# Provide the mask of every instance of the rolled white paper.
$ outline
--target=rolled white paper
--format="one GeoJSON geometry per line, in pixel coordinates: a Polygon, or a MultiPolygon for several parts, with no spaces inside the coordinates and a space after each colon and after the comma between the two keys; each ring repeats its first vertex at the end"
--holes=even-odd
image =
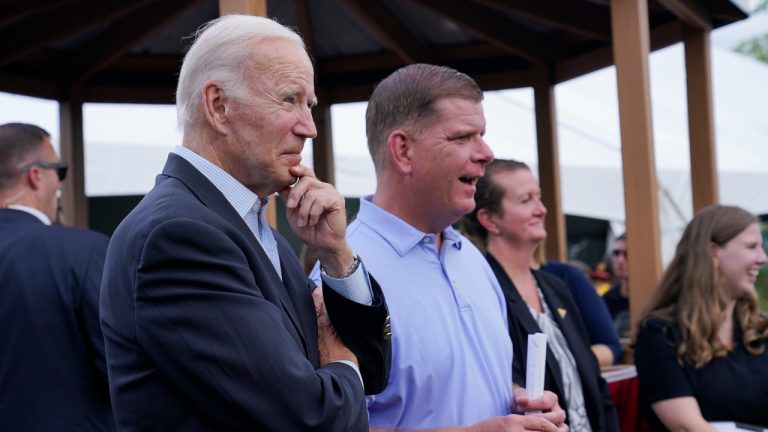
{"type": "MultiPolygon", "coordinates": [[[[544,391],[544,385],[546,358],[547,336],[542,333],[528,334],[528,345],[526,367],[526,389],[529,399],[535,399],[541,397],[544,391]]],[[[525,414],[539,413],[541,411],[529,411],[525,414]]]]}

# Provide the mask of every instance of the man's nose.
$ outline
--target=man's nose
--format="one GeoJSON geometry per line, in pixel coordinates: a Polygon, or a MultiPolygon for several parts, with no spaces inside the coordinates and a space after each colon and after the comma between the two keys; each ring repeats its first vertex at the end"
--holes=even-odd
{"type": "Polygon", "coordinates": [[[316,126],[314,122],[311,110],[307,107],[300,112],[300,117],[297,123],[294,128],[294,133],[297,135],[312,139],[317,136],[317,131],[316,126]]]}
{"type": "Polygon", "coordinates": [[[494,154],[492,150],[485,140],[481,136],[478,141],[478,146],[476,156],[476,161],[485,164],[487,164],[494,160],[494,154]]]}

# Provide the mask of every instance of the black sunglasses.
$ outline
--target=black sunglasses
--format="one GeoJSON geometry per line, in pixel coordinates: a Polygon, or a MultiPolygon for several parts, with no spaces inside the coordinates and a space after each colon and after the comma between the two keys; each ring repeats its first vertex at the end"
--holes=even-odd
{"type": "Polygon", "coordinates": [[[63,181],[66,177],[68,166],[67,164],[59,162],[33,162],[22,167],[20,171],[23,173],[27,172],[34,166],[46,169],[52,169],[56,170],[58,177],[59,181],[63,181]]]}

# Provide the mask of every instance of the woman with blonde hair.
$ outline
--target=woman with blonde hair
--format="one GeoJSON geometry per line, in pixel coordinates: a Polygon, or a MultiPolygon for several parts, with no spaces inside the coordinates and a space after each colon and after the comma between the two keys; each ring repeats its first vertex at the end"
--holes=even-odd
{"type": "Polygon", "coordinates": [[[768,317],[760,313],[755,288],[758,271],[766,262],[759,221],[755,216],[738,207],[715,205],[701,210],[687,226],[677,247],[675,255],[641,318],[635,344],[635,361],[640,381],[640,402],[642,412],[650,422],[651,430],[696,431],[716,431],[708,422],[731,421],[768,426],[768,352],[765,347],[768,336],[768,317]]]}

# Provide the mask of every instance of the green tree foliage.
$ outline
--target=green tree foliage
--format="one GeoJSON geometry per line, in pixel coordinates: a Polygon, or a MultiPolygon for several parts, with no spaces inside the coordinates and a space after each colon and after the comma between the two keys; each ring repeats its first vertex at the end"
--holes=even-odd
{"type": "Polygon", "coordinates": [[[768,64],[768,32],[766,34],[752,38],[741,43],[735,47],[736,51],[750,56],[768,64]]]}
{"type": "MultiPolygon", "coordinates": [[[[733,49],[736,51],[748,55],[762,62],[768,63],[768,33],[751,38],[742,42],[733,49]]],[[[761,0],[753,9],[752,14],[768,11],[768,0],[761,0]]]]}

